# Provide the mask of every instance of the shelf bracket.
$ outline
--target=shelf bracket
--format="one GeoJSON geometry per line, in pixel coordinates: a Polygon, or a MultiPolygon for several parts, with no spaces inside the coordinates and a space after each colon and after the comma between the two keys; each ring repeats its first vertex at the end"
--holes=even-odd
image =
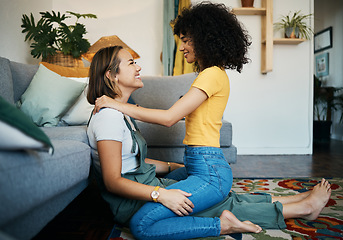
{"type": "Polygon", "coordinates": [[[261,15],[261,70],[262,74],[267,74],[267,73],[272,71],[273,67],[273,0],[262,0],[261,3],[262,8],[265,8],[265,15],[261,15]]]}

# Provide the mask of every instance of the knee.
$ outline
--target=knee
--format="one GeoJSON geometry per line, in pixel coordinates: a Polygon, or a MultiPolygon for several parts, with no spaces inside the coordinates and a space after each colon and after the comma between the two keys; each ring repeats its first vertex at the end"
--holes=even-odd
{"type": "Polygon", "coordinates": [[[148,227],[144,224],[145,222],[142,217],[141,215],[136,213],[131,219],[130,222],[130,228],[131,232],[135,239],[143,240],[148,239],[150,238],[146,235],[148,227]]]}
{"type": "Polygon", "coordinates": [[[136,239],[141,239],[139,238],[139,234],[141,227],[140,229],[139,223],[141,222],[139,217],[138,217],[136,213],[131,219],[130,222],[130,228],[131,232],[136,239]]]}

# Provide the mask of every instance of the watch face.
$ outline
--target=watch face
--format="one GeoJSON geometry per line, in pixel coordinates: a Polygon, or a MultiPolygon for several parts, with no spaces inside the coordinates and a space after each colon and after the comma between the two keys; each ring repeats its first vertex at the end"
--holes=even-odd
{"type": "Polygon", "coordinates": [[[154,191],[151,193],[151,197],[154,199],[158,198],[159,194],[159,192],[158,191],[154,191]]]}

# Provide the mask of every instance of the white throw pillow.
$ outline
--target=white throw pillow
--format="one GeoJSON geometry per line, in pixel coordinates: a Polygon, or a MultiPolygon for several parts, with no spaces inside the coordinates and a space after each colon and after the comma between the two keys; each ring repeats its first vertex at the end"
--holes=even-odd
{"type": "Polygon", "coordinates": [[[88,78],[70,78],[70,79],[81,82],[86,83],[87,85],[86,87],[79,97],[75,103],[62,118],[61,121],[66,124],[69,125],[82,125],[87,124],[90,117],[92,113],[94,106],[88,102],[87,98],[88,84],[88,78]]]}

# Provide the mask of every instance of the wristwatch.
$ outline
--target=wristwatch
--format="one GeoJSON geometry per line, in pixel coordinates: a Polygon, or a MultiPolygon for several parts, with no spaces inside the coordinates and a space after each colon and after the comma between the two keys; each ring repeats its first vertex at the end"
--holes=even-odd
{"type": "Polygon", "coordinates": [[[156,201],[157,203],[157,199],[159,196],[159,192],[158,191],[160,187],[161,186],[156,186],[152,192],[151,193],[151,197],[155,203],[156,201]]]}

